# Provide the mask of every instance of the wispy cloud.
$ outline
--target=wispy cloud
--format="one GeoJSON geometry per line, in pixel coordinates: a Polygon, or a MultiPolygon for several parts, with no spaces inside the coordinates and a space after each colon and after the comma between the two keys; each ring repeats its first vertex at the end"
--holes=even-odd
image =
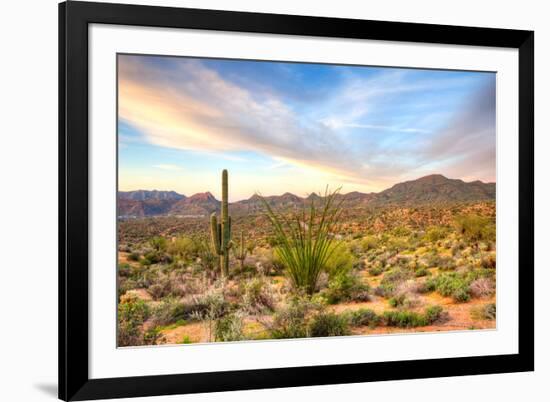
{"type": "MultiPolygon", "coordinates": [[[[494,110],[482,102],[494,102],[494,95],[484,87],[470,89],[461,99],[441,112],[448,97],[442,94],[466,87],[463,77],[435,80],[429,76],[412,79],[409,70],[376,69],[376,74],[360,77],[343,68],[337,84],[323,91],[326,96],[312,100],[308,92],[307,108],[297,102],[299,89],[294,88],[290,97],[285,99],[283,92],[269,89],[269,82],[247,84],[246,76],[240,76],[238,81],[230,79],[207,62],[194,59],[122,56],[119,60],[119,115],[122,121],[139,130],[148,142],[157,146],[209,154],[215,153],[229,160],[245,162],[239,154],[253,152],[275,160],[272,170],[288,165],[376,188],[422,173],[431,173],[430,169],[455,177],[466,177],[478,173],[482,179],[494,178],[494,149],[495,133],[494,110]]],[[[172,165],[156,165],[160,170],[172,165]]],[[[306,74],[295,74],[295,78],[306,74]]]]}
{"type": "Polygon", "coordinates": [[[154,168],[170,171],[182,171],[183,169],[182,167],[177,165],[171,164],[156,164],[158,165],[153,165],[154,168]]]}

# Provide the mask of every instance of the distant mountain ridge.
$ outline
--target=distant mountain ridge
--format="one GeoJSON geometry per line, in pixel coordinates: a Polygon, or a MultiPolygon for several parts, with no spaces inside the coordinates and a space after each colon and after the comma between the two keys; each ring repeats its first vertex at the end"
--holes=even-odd
{"type": "MultiPolygon", "coordinates": [[[[459,179],[451,179],[439,174],[432,174],[418,179],[399,183],[378,193],[363,193],[355,191],[337,197],[345,197],[345,206],[349,208],[371,206],[398,205],[411,205],[418,204],[494,200],[496,196],[496,183],[484,183],[480,181],[466,182],[459,179]]],[[[155,216],[181,216],[196,217],[207,216],[214,212],[219,211],[221,203],[210,192],[198,193],[188,197],[173,191],[137,190],[118,192],[118,216],[123,218],[155,216]]],[[[321,197],[314,192],[304,199],[288,192],[278,196],[274,195],[263,197],[272,208],[293,208],[303,204],[305,200],[315,200],[321,197]]],[[[263,211],[263,203],[259,195],[254,194],[248,199],[230,203],[230,212],[238,214],[256,213],[263,211]]]]}
{"type": "Polygon", "coordinates": [[[185,199],[186,197],[174,191],[140,190],[134,191],[118,191],[118,199],[141,201],[154,200],[178,200],[185,199]]]}

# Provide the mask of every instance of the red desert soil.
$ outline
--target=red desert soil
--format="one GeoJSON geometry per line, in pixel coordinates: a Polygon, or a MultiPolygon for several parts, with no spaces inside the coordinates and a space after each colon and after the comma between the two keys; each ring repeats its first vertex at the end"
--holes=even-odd
{"type": "MultiPolygon", "coordinates": [[[[471,318],[471,308],[495,302],[495,297],[484,299],[473,299],[466,303],[456,303],[450,298],[441,296],[436,293],[427,294],[419,296],[423,303],[414,310],[421,311],[427,306],[437,304],[442,306],[449,315],[446,321],[429,326],[412,328],[398,328],[381,326],[374,328],[364,327],[354,328],[351,333],[357,335],[422,332],[453,331],[479,329],[495,329],[495,320],[475,320],[471,318]]],[[[208,331],[205,323],[191,323],[174,328],[161,331],[164,337],[162,343],[170,344],[181,343],[186,336],[192,343],[208,342],[208,331]]],[[[355,303],[343,303],[329,307],[336,312],[352,311],[364,308],[369,308],[379,314],[392,309],[386,300],[377,296],[373,296],[371,301],[355,303]]],[[[262,339],[266,337],[266,331],[260,323],[252,319],[245,319],[245,334],[254,339],[262,339]]],[[[269,316],[264,316],[262,320],[268,320],[269,316]]]]}
{"type": "MultiPolygon", "coordinates": [[[[174,328],[162,330],[163,339],[160,343],[172,344],[183,343],[183,341],[186,337],[191,343],[197,343],[208,342],[208,328],[205,322],[201,322],[197,323],[190,323],[174,328]]],[[[244,332],[248,337],[255,339],[262,339],[267,337],[266,331],[260,323],[251,319],[245,319],[244,332]]],[[[264,319],[268,319],[268,317],[261,317],[264,319]]]]}
{"type": "MultiPolygon", "coordinates": [[[[495,297],[480,299],[473,299],[466,303],[455,303],[452,298],[447,297],[443,297],[436,293],[429,294],[420,296],[421,305],[414,310],[421,311],[427,306],[432,305],[440,305],[448,314],[448,319],[442,322],[427,326],[412,328],[400,328],[380,326],[375,328],[363,327],[355,328],[352,332],[357,335],[394,333],[421,332],[454,331],[462,330],[483,329],[492,329],[496,328],[496,320],[476,320],[471,317],[471,309],[475,307],[495,302],[495,297]]],[[[386,300],[373,296],[372,301],[357,303],[340,304],[333,307],[334,311],[339,312],[356,310],[362,308],[367,308],[371,309],[377,313],[392,309],[386,300]]]]}
{"type": "Polygon", "coordinates": [[[140,264],[136,261],[132,261],[128,259],[128,257],[130,253],[126,252],[119,251],[118,254],[118,263],[121,264],[127,263],[128,264],[132,266],[137,266],[140,264]]]}

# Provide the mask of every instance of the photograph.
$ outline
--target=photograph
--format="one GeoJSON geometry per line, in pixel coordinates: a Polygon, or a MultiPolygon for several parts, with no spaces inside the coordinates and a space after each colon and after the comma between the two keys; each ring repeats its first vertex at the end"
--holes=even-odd
{"type": "Polygon", "coordinates": [[[484,331],[497,329],[496,164],[496,72],[412,68],[404,66],[376,66],[118,53],[116,57],[117,129],[116,247],[117,325],[117,347],[264,341],[339,336],[378,336],[455,331],[484,331]]]}

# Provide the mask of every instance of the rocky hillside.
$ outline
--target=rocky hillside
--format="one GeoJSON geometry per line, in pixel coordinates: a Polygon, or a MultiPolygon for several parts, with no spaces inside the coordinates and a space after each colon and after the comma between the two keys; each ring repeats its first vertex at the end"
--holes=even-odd
{"type": "MultiPolygon", "coordinates": [[[[343,195],[345,204],[347,208],[370,206],[397,205],[411,205],[418,204],[494,200],[496,192],[496,183],[484,183],[480,181],[466,182],[459,179],[449,179],[442,175],[434,174],[410,181],[399,183],[379,193],[368,193],[353,192],[343,195]]],[[[177,193],[173,191],[158,191],[136,190],[138,191],[119,192],[118,209],[118,215],[123,218],[170,215],[196,217],[206,216],[220,209],[220,202],[209,192],[195,194],[189,197],[177,193]]],[[[315,200],[321,197],[317,194],[311,194],[306,199],[287,192],[279,196],[266,196],[265,199],[273,209],[279,209],[294,208],[302,205],[305,200],[315,200]]],[[[236,214],[243,214],[256,213],[262,211],[264,207],[260,196],[254,195],[248,199],[239,201],[230,204],[230,212],[236,214]]]]}

